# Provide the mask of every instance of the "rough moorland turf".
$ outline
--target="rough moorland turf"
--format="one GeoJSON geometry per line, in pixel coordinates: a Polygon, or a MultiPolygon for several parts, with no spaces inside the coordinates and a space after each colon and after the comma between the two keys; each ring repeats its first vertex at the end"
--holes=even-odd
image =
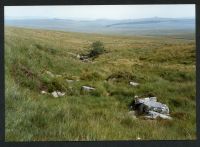
{"type": "Polygon", "coordinates": [[[195,97],[196,89],[195,81],[196,77],[195,64],[196,59],[195,50],[195,40],[178,39],[171,37],[166,38],[111,36],[93,34],[58,32],[60,31],[48,31],[7,27],[5,29],[5,78],[6,124],[5,129],[6,141],[10,141],[75,140],[134,140],[139,138],[147,140],[192,139],[196,139],[196,108],[195,97]],[[128,106],[135,95],[142,96],[146,96],[150,94],[156,96],[159,101],[168,105],[173,121],[161,120],[154,120],[132,119],[128,114],[128,106]],[[105,53],[101,55],[92,62],[85,63],[76,58],[73,54],[87,54],[90,50],[90,45],[97,40],[103,42],[106,49],[105,53]],[[55,90],[66,91],[66,96],[57,98],[47,95],[42,95],[40,90],[45,90],[51,92],[55,90]],[[81,92],[80,90],[82,85],[87,85],[95,87],[96,91],[89,93],[81,92]],[[129,81],[139,82],[141,86],[135,87],[129,86],[129,81]],[[45,73],[48,71],[63,76],[54,78],[45,73]],[[67,83],[64,79],[80,80],[72,83],[67,83]],[[117,77],[117,81],[112,79],[117,77]]]}

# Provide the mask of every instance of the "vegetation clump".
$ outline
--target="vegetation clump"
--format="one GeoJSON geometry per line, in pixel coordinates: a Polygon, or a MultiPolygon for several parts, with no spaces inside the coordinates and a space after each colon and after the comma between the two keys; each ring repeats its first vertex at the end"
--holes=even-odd
{"type": "Polygon", "coordinates": [[[92,43],[91,48],[92,48],[89,54],[90,59],[91,58],[95,58],[104,53],[105,52],[105,48],[103,42],[99,41],[96,41],[92,43]]]}

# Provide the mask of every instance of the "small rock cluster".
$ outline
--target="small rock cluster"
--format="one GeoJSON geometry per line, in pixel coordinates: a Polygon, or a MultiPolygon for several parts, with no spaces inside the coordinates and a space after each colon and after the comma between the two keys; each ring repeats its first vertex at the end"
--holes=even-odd
{"type": "Polygon", "coordinates": [[[78,53],[77,58],[84,62],[89,62],[90,61],[88,56],[86,55],[79,55],[78,53]]]}
{"type": "Polygon", "coordinates": [[[66,95],[65,94],[65,92],[55,91],[54,91],[51,93],[49,93],[45,91],[41,91],[41,94],[46,94],[51,95],[56,98],[59,97],[66,95]]]}
{"type": "Polygon", "coordinates": [[[134,86],[138,86],[140,84],[135,82],[130,82],[130,85],[134,86]]]}
{"type": "Polygon", "coordinates": [[[66,94],[64,92],[56,91],[55,91],[51,93],[53,97],[57,98],[58,97],[64,96],[66,94]]]}
{"type": "MultiPolygon", "coordinates": [[[[42,90],[41,93],[42,94],[49,94],[56,98],[59,97],[61,97],[65,95],[65,92],[55,91],[54,91],[51,93],[45,92],[47,91],[42,90]]],[[[81,89],[83,91],[89,91],[87,92],[95,90],[95,88],[88,86],[82,86],[81,89]]],[[[50,71],[46,71],[46,74],[50,75],[49,76],[53,78],[56,77],[62,77],[62,75],[55,75],[51,72],[50,71]]],[[[68,79],[66,79],[67,84],[68,83],[72,83],[76,81],[78,81],[80,80],[76,77],[75,76],[76,80],[68,79]]]]}
{"type": "MultiPolygon", "coordinates": [[[[137,116],[141,116],[148,119],[155,119],[159,118],[171,120],[172,119],[169,115],[169,110],[168,106],[159,102],[157,102],[157,98],[156,97],[138,98],[138,96],[135,96],[135,99],[130,106],[131,110],[128,114],[131,116],[133,117],[131,118],[137,119],[137,116]]],[[[54,91],[51,93],[49,93],[45,91],[41,91],[41,94],[50,94],[55,98],[64,96],[66,92],[54,91]]],[[[89,92],[95,90],[95,88],[94,87],[86,86],[85,85],[81,87],[81,91],[85,91],[89,92]]],[[[134,87],[139,86],[139,83],[131,81],[130,80],[129,84],[134,87]]],[[[52,77],[61,77],[61,75],[55,75],[48,71],[46,71],[47,74],[52,77]]],[[[77,55],[77,58],[81,59],[79,60],[84,60],[88,58],[84,56],[77,55]]],[[[68,83],[72,83],[80,80],[76,80],[66,79],[67,84],[68,83]]]]}

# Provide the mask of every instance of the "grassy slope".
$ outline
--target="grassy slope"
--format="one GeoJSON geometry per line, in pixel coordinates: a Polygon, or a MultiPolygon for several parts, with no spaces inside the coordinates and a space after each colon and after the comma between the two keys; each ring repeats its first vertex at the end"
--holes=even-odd
{"type": "Polygon", "coordinates": [[[70,33],[55,31],[47,31],[5,27],[5,60],[6,82],[6,141],[52,140],[135,140],[138,136],[142,139],[196,139],[195,85],[195,42],[192,40],[186,40],[169,38],[135,37],[106,36],[102,35],[78,33],[70,33]],[[148,95],[150,93],[158,97],[158,101],[166,103],[170,108],[174,121],[132,119],[128,114],[128,105],[133,99],[134,95],[148,95]],[[76,58],[70,53],[85,53],[89,51],[90,44],[98,39],[103,42],[108,52],[96,59],[94,63],[83,63],[76,58]],[[40,94],[41,90],[51,90],[61,89],[66,91],[67,95],[59,98],[54,98],[50,96],[40,94]],[[83,85],[90,85],[96,87],[96,92],[90,93],[81,93],[79,88],[83,85]],[[119,82],[105,81],[108,76],[118,73],[120,70],[125,72],[119,73],[122,77],[119,82]],[[55,74],[61,74],[62,78],[52,78],[45,74],[45,69],[55,74]],[[127,83],[132,79],[140,83],[139,87],[133,88],[127,83]],[[73,79],[80,78],[79,82],[68,84],[64,81],[67,78],[73,79]]]}

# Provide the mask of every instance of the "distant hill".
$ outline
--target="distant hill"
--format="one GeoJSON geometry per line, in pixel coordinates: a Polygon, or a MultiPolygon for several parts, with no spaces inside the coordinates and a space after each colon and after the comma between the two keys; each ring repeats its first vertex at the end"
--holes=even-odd
{"type": "Polygon", "coordinates": [[[194,26],[194,19],[178,19],[156,18],[152,18],[150,19],[145,19],[135,20],[131,20],[127,22],[115,23],[116,24],[107,25],[107,27],[115,27],[113,26],[122,27],[134,27],[139,26],[137,27],[142,27],[143,24],[143,27],[150,27],[152,25],[156,25],[162,27],[169,27],[169,26],[177,28],[175,27],[184,27],[182,28],[186,27],[191,28],[194,26]]]}
{"type": "Polygon", "coordinates": [[[32,28],[47,29],[54,30],[58,30],[70,32],[80,32],[95,33],[108,34],[131,35],[166,35],[177,35],[181,36],[182,35],[184,36],[188,34],[193,34],[193,38],[194,38],[195,26],[195,19],[189,18],[177,18],[179,19],[171,18],[161,18],[155,17],[153,18],[140,19],[120,20],[109,20],[105,19],[93,20],[83,20],[77,21],[79,20],[63,19],[13,19],[5,20],[5,25],[21,27],[32,28]]]}

